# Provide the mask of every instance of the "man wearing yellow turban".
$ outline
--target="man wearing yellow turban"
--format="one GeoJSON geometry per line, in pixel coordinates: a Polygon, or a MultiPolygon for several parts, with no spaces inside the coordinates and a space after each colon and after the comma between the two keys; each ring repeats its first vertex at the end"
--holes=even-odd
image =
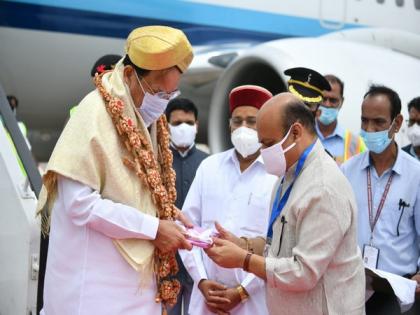
{"type": "Polygon", "coordinates": [[[175,181],[166,118],[163,114],[169,100],[177,95],[180,77],[187,69],[193,58],[192,47],[182,31],[165,26],[149,26],[135,29],[129,35],[126,45],[126,54],[113,69],[95,77],[97,89],[87,95],[80,103],[64,129],[51,156],[43,181],[44,185],[40,195],[38,210],[42,215],[44,231],[50,233],[48,256],[44,287],[44,306],[41,314],[47,315],[86,314],[161,314],[163,306],[175,304],[180,284],[171,277],[178,271],[174,253],[178,248],[191,249],[191,245],[185,238],[180,227],[173,220],[178,219],[188,224],[173,204],[176,198],[175,181]]]}

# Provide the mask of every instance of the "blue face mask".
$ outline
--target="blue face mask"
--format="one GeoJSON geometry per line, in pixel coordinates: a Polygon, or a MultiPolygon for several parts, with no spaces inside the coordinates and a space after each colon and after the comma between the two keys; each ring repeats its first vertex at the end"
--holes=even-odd
{"type": "Polygon", "coordinates": [[[388,137],[389,132],[392,127],[392,123],[389,129],[377,132],[367,132],[362,129],[360,133],[360,135],[363,139],[369,151],[371,151],[378,154],[382,153],[389,145],[393,139],[388,137]]]}
{"type": "Polygon", "coordinates": [[[339,110],[338,108],[333,108],[322,106],[320,106],[321,114],[318,119],[324,125],[329,125],[334,122],[337,118],[339,110]]]}

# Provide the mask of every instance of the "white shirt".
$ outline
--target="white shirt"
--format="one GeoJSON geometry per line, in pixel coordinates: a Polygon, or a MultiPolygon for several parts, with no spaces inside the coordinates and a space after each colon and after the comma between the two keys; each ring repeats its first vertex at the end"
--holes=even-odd
{"type": "Polygon", "coordinates": [[[138,238],[143,239],[155,239],[159,222],[158,218],[147,215],[131,207],[102,198],[98,192],[78,182],[59,176],[58,181],[58,194],[53,209],[44,287],[44,307],[41,314],[48,315],[90,315],[95,314],[108,315],[161,314],[161,305],[155,302],[156,286],[155,279],[150,283],[141,282],[141,276],[123,258],[112,243],[112,239],[138,238]]]}
{"type": "MultiPolygon", "coordinates": [[[[270,210],[270,200],[273,187],[277,178],[266,173],[261,156],[241,174],[239,163],[235,151],[233,149],[211,156],[204,160],[199,167],[182,209],[195,224],[206,228],[213,227],[216,220],[228,230],[238,236],[252,237],[261,236],[266,237],[270,210]]],[[[238,314],[260,315],[269,314],[266,307],[264,282],[253,275],[245,272],[241,269],[227,269],[220,267],[213,263],[201,249],[195,248],[190,252],[180,251],[184,264],[186,268],[195,282],[190,304],[189,313],[193,315],[210,314],[204,303],[204,298],[197,285],[201,279],[210,279],[224,284],[229,287],[236,287],[241,284],[249,293],[250,299],[245,303],[237,306],[229,313],[233,315],[238,314]]]]}

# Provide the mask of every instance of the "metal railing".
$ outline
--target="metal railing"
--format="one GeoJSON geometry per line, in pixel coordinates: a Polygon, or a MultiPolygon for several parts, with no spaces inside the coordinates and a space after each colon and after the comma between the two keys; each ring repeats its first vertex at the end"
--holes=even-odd
{"type": "MultiPolygon", "coordinates": [[[[38,198],[42,185],[42,179],[36,164],[26,142],[26,141],[18,125],[16,118],[11,109],[3,89],[0,84],[0,114],[4,126],[7,130],[12,140],[18,155],[26,172],[29,183],[37,198],[38,198]]],[[[40,234],[41,241],[40,250],[40,259],[37,298],[37,313],[39,314],[43,304],[43,293],[44,279],[48,247],[48,237],[45,237],[40,234]]]]}

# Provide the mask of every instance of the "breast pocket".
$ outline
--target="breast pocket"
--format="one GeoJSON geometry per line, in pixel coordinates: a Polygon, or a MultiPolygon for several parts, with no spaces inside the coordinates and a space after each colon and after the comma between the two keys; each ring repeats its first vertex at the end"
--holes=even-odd
{"type": "Polygon", "coordinates": [[[270,213],[269,206],[269,200],[270,196],[252,194],[248,196],[246,207],[247,214],[243,216],[244,221],[243,224],[243,232],[248,236],[254,237],[257,236],[264,236],[265,238],[268,229],[269,213],[270,213]]]}
{"type": "Polygon", "coordinates": [[[276,221],[273,227],[275,231],[273,238],[272,252],[274,256],[279,257],[292,257],[292,249],[296,246],[295,235],[295,226],[291,224],[290,220],[286,215],[281,215],[276,221]]]}
{"type": "Polygon", "coordinates": [[[383,208],[383,220],[385,220],[388,232],[389,233],[394,236],[399,236],[412,233],[414,228],[414,199],[412,200],[407,198],[405,199],[401,199],[394,203],[383,208]]]}

